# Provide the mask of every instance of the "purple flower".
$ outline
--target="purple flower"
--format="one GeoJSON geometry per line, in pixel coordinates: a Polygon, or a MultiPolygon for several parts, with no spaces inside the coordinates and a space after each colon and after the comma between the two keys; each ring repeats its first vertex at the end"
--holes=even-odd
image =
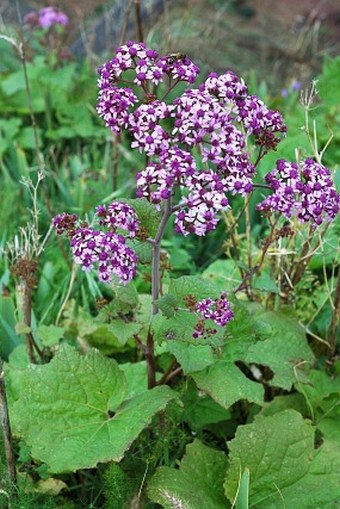
{"type": "Polygon", "coordinates": [[[187,178],[194,174],[196,170],[196,166],[195,161],[191,154],[178,148],[174,148],[162,152],[159,157],[157,162],[149,163],[145,169],[137,174],[137,196],[147,198],[153,203],[158,204],[163,200],[169,198],[173,193],[176,187],[186,187],[187,178]]]}
{"type": "Polygon", "coordinates": [[[136,275],[137,258],[133,250],[126,245],[124,237],[112,232],[103,232],[89,228],[79,228],[72,237],[70,243],[75,263],[79,264],[84,271],[91,271],[97,264],[97,271],[99,280],[103,282],[110,282],[115,275],[121,284],[126,284],[136,275]]]}
{"type": "Polygon", "coordinates": [[[239,102],[239,117],[247,132],[250,134],[254,135],[257,144],[266,148],[267,149],[275,149],[281,138],[286,135],[286,127],[280,112],[269,109],[257,96],[253,95],[239,102]]]}
{"type": "Polygon", "coordinates": [[[311,222],[315,226],[321,225],[323,221],[330,221],[334,219],[339,211],[340,198],[334,187],[329,169],[311,159],[307,159],[298,167],[296,163],[291,163],[284,160],[277,161],[276,168],[266,176],[266,180],[274,192],[259,204],[257,208],[260,210],[279,211],[288,219],[294,214],[301,223],[311,222]]]}
{"type": "Polygon", "coordinates": [[[26,25],[30,25],[32,27],[38,26],[39,24],[39,18],[38,14],[34,11],[30,11],[25,15],[23,19],[23,23],[26,25]]]}
{"type": "Polygon", "coordinates": [[[231,71],[227,71],[227,72],[219,76],[215,73],[211,73],[208,77],[203,86],[206,91],[211,95],[226,103],[237,104],[241,100],[246,98],[248,94],[246,85],[243,80],[238,77],[231,71]]]}
{"type": "MultiPolygon", "coordinates": [[[[202,316],[203,320],[211,320],[217,325],[223,327],[232,319],[234,315],[231,309],[229,301],[227,300],[227,296],[225,292],[222,292],[220,298],[214,300],[209,298],[198,302],[195,306],[195,310],[202,316]]],[[[204,330],[200,325],[194,330],[193,337],[198,338],[204,334],[204,330]]]]}
{"type": "Polygon", "coordinates": [[[41,9],[40,9],[38,14],[40,27],[45,28],[49,28],[54,25],[58,25],[65,26],[69,23],[69,19],[67,15],[61,11],[56,9],[53,7],[46,7],[41,9]]]}
{"type": "Polygon", "coordinates": [[[102,117],[105,121],[105,125],[111,129],[116,135],[120,134],[121,130],[129,125],[129,109],[137,102],[137,98],[131,89],[125,88],[112,87],[110,88],[104,88],[100,91],[97,106],[97,111],[100,117],[102,117]]]}
{"type": "Polygon", "coordinates": [[[168,77],[175,80],[187,82],[191,84],[195,82],[196,78],[200,71],[199,67],[192,62],[187,56],[181,54],[173,55],[163,56],[157,60],[148,73],[148,79],[157,84],[163,80],[164,75],[168,75],[168,77]]]}
{"type": "Polygon", "coordinates": [[[159,125],[160,121],[169,117],[172,108],[165,103],[157,100],[149,104],[143,104],[136,109],[130,115],[128,119],[129,126],[129,130],[133,136],[134,140],[131,144],[131,148],[138,148],[140,152],[144,151],[146,155],[151,156],[155,154],[159,154],[170,147],[170,135],[163,127],[159,125]]]}
{"type": "Polygon", "coordinates": [[[107,207],[104,205],[98,206],[96,209],[96,214],[100,219],[99,224],[108,228],[113,231],[120,229],[127,231],[129,233],[129,237],[131,238],[135,237],[137,232],[139,228],[140,222],[136,213],[134,209],[127,204],[122,202],[113,202],[107,207]]]}
{"type": "Polygon", "coordinates": [[[53,226],[56,230],[57,235],[61,235],[67,232],[74,230],[76,222],[78,218],[79,217],[75,214],[62,213],[55,216],[52,220],[52,224],[53,226]]]}
{"type": "Polygon", "coordinates": [[[182,198],[181,207],[175,215],[175,230],[185,236],[192,232],[198,236],[202,236],[216,228],[218,221],[217,213],[229,206],[226,194],[227,190],[223,183],[213,171],[206,171],[192,176],[186,179],[186,187],[189,191],[187,197],[182,198]]]}
{"type": "Polygon", "coordinates": [[[294,80],[291,85],[291,90],[295,91],[299,91],[301,89],[302,85],[300,81],[296,80],[294,80]]]}
{"type": "Polygon", "coordinates": [[[65,213],[57,215],[53,220],[53,225],[59,235],[66,232],[70,238],[70,243],[75,263],[81,266],[83,270],[89,271],[97,267],[98,279],[103,282],[109,282],[116,276],[121,284],[126,284],[136,275],[137,257],[134,251],[126,245],[126,240],[124,236],[117,233],[117,229],[126,230],[130,238],[134,237],[139,227],[139,220],[133,208],[123,202],[115,202],[107,207],[103,205],[97,207],[96,213],[100,220],[100,225],[106,227],[108,231],[101,231],[88,227],[76,226],[77,216],[65,213]]]}

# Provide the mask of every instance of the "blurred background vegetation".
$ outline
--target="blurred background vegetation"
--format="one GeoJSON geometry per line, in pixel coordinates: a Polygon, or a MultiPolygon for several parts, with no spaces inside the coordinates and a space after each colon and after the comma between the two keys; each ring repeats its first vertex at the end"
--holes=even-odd
{"type": "MultiPolygon", "coordinates": [[[[37,193],[41,236],[48,230],[52,216],[63,211],[74,212],[83,217],[93,213],[95,205],[121,197],[134,196],[135,175],[143,163],[139,154],[129,150],[128,139],[117,144],[96,114],[97,66],[112,56],[115,46],[129,38],[138,38],[135,16],[136,2],[91,0],[78,2],[56,1],[3,0],[0,9],[0,78],[0,184],[1,190],[0,241],[3,248],[31,218],[32,196],[21,180],[30,178],[35,182],[38,169],[43,167],[45,177],[37,193]],[[19,26],[19,17],[47,5],[53,5],[64,10],[70,18],[70,24],[63,30],[47,35],[41,31],[19,26]],[[29,93],[18,48],[22,41],[25,54],[29,93]],[[32,113],[37,128],[32,128],[32,113]]],[[[268,0],[141,0],[140,7],[145,42],[165,54],[175,51],[184,52],[201,67],[201,81],[211,71],[222,72],[229,68],[244,77],[252,92],[257,94],[271,106],[281,111],[288,126],[288,137],[279,145],[278,152],[268,155],[259,166],[260,173],[271,171],[278,156],[294,160],[297,146],[304,157],[312,154],[303,129],[305,112],[299,103],[301,89],[308,89],[312,80],[318,78],[319,100],[310,114],[317,126],[320,148],[324,147],[332,133],[333,139],[324,156],[324,163],[335,169],[340,157],[340,132],[336,127],[340,118],[340,56],[340,1],[290,0],[275,2],[268,0]]],[[[53,237],[48,243],[42,256],[35,311],[39,320],[53,322],[69,285],[70,275],[70,260],[66,243],[53,237]],[[51,303],[46,311],[46,301],[51,303]]],[[[203,239],[184,238],[169,232],[167,244],[172,265],[180,273],[191,273],[205,268],[218,257],[228,255],[229,246],[222,221],[215,233],[203,239]]],[[[82,274],[75,286],[81,303],[87,309],[105,291],[87,274],[82,274]]],[[[328,263],[332,263],[337,255],[337,230],[335,226],[329,229],[325,246],[328,263]]],[[[255,198],[251,211],[253,245],[258,243],[264,233],[260,215],[255,212],[255,198]]],[[[10,263],[3,255],[1,285],[11,289],[10,263]]],[[[322,271],[324,257],[313,260],[315,271],[322,271]]],[[[233,199],[235,211],[240,204],[238,199],[233,199]]]]}

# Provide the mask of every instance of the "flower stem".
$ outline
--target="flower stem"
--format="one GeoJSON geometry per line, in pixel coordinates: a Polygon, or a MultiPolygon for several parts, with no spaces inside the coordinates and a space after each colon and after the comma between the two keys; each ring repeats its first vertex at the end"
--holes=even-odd
{"type": "Polygon", "coordinates": [[[157,233],[154,239],[153,246],[152,274],[152,289],[153,311],[153,315],[156,315],[158,311],[158,307],[155,301],[159,298],[160,288],[160,251],[161,243],[167,223],[172,214],[171,203],[171,197],[164,202],[163,212],[162,216],[157,233]]]}
{"type": "MultiPolygon", "coordinates": [[[[161,281],[160,260],[161,241],[163,237],[166,226],[172,213],[171,206],[171,197],[164,202],[163,212],[157,233],[152,243],[153,248],[152,267],[152,315],[155,316],[158,312],[158,307],[156,302],[159,298],[161,281]]],[[[148,388],[150,389],[156,385],[156,381],[155,377],[156,371],[154,353],[154,341],[152,332],[149,330],[147,342],[144,348],[144,353],[147,364],[148,376],[148,388]]]]}

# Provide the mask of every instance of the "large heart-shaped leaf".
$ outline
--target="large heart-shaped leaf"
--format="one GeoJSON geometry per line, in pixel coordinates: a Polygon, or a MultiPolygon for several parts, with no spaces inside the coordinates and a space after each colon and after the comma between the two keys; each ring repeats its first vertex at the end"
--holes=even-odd
{"type": "MultiPolygon", "coordinates": [[[[21,392],[16,389],[17,400],[10,397],[10,415],[14,433],[23,438],[30,447],[33,458],[48,464],[50,472],[57,473],[93,467],[99,462],[120,461],[126,451],[139,434],[150,422],[154,414],[165,407],[176,394],[168,387],[160,387],[131,396],[128,392],[125,376],[115,361],[104,357],[96,350],[91,350],[85,357],[71,347],[63,347],[48,365],[31,365],[20,371],[21,392]]],[[[14,377],[12,371],[9,381],[14,377]]]]}

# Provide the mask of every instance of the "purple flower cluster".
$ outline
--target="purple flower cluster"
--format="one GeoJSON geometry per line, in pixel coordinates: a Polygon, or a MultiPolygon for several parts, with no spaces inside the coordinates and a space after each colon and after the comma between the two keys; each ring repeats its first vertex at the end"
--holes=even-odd
{"type": "Polygon", "coordinates": [[[286,128],[281,114],[277,111],[270,110],[258,97],[253,95],[239,102],[239,114],[242,122],[248,133],[254,135],[257,144],[267,149],[275,149],[282,136],[286,134],[286,128]]]}
{"type": "Polygon", "coordinates": [[[118,82],[126,71],[133,71],[133,83],[144,88],[149,88],[149,83],[156,85],[164,81],[165,77],[169,80],[184,81],[190,83],[194,82],[199,72],[199,68],[185,55],[180,54],[164,56],[159,56],[157,51],[147,48],[145,44],[128,41],[127,44],[117,48],[115,57],[99,68],[99,85],[100,89],[110,87],[113,83],[118,82]]]}
{"type": "Polygon", "coordinates": [[[107,87],[100,90],[97,106],[97,111],[100,117],[104,119],[106,126],[111,128],[111,129],[115,135],[120,134],[122,128],[127,128],[129,124],[129,110],[138,100],[133,91],[129,88],[119,88],[114,86],[112,87],[107,87]]]}
{"type": "Polygon", "coordinates": [[[78,218],[79,217],[75,214],[61,213],[63,214],[59,214],[53,218],[52,223],[53,226],[56,230],[57,235],[61,235],[67,232],[69,232],[73,231],[76,227],[76,222],[78,218]]]}
{"type": "MultiPolygon", "coordinates": [[[[203,300],[195,304],[195,310],[202,316],[203,320],[211,320],[217,325],[223,327],[232,319],[234,315],[231,309],[229,301],[227,300],[227,296],[225,292],[222,292],[220,298],[214,300],[209,298],[203,300]]],[[[198,338],[204,334],[204,327],[203,329],[200,323],[193,333],[193,337],[198,338]]],[[[216,332],[215,330],[210,332],[216,332]]]]}
{"type": "Polygon", "coordinates": [[[119,229],[127,231],[130,238],[134,238],[139,227],[139,220],[133,208],[123,202],[115,202],[110,205],[97,207],[97,215],[100,219],[100,225],[106,227],[108,231],[101,231],[82,225],[76,226],[77,218],[76,214],[69,214],[65,213],[55,216],[52,223],[58,235],[66,233],[70,238],[70,243],[75,263],[79,264],[86,271],[91,271],[97,263],[99,281],[106,282],[112,281],[113,275],[117,277],[120,283],[127,284],[136,275],[137,259],[135,252],[127,246],[125,237],[115,231],[119,229]]]}
{"type": "Polygon", "coordinates": [[[135,237],[140,225],[140,222],[134,209],[126,203],[120,202],[112,202],[109,206],[101,205],[96,208],[96,214],[100,219],[99,224],[106,227],[114,232],[118,229],[126,230],[131,238],[135,237]]]}
{"type": "Polygon", "coordinates": [[[217,213],[229,206],[226,195],[227,189],[216,173],[210,170],[196,174],[186,180],[186,185],[188,192],[188,196],[182,198],[180,210],[175,213],[175,230],[185,236],[191,233],[202,236],[216,228],[218,221],[217,213]]]}
{"type": "Polygon", "coordinates": [[[137,108],[130,114],[128,122],[129,124],[129,131],[132,133],[134,140],[131,144],[131,148],[137,148],[140,152],[144,152],[148,156],[157,155],[166,152],[170,147],[171,142],[169,133],[158,123],[170,116],[170,112],[171,108],[164,102],[156,100],[149,104],[143,104],[137,108]]]}
{"type": "Polygon", "coordinates": [[[176,187],[182,190],[182,198],[178,209],[175,213],[175,230],[185,236],[191,233],[201,236],[214,229],[218,221],[217,215],[219,211],[228,207],[228,201],[226,195],[227,187],[213,170],[197,172],[196,163],[191,154],[178,148],[174,148],[162,154],[157,162],[150,163],[143,171],[137,174],[137,196],[146,198],[157,205],[163,200],[170,198],[176,187]]]}
{"type": "Polygon", "coordinates": [[[220,76],[213,73],[197,88],[186,88],[182,94],[168,104],[165,99],[179,81],[194,83],[199,70],[184,54],[161,56],[154,50],[149,49],[142,43],[129,42],[118,48],[114,58],[99,68],[99,91],[98,113],[116,135],[126,128],[132,137],[131,147],[146,155],[149,161],[145,169],[137,174],[137,196],[146,198],[157,205],[177,194],[179,198],[175,222],[175,229],[185,235],[192,233],[203,235],[215,228],[218,221],[217,213],[228,206],[226,193],[246,195],[252,191],[255,168],[251,162],[246,140],[250,135],[255,143],[265,151],[274,148],[286,131],[281,115],[277,112],[269,109],[258,97],[249,95],[245,83],[230,71],[220,76]],[[155,94],[160,83],[162,95],[160,100],[155,94]],[[201,164],[196,163],[192,151],[199,155],[201,164]]]}
{"type": "Polygon", "coordinates": [[[33,26],[39,26],[42,28],[49,28],[55,25],[65,26],[69,23],[69,19],[67,15],[63,12],[53,7],[46,7],[41,9],[40,9],[38,13],[32,11],[25,15],[24,20],[23,20],[25,24],[33,26]]]}
{"type": "Polygon", "coordinates": [[[145,197],[154,204],[158,204],[163,200],[168,199],[173,193],[175,188],[181,186],[185,186],[188,179],[194,175],[196,171],[196,164],[194,159],[190,153],[179,148],[173,148],[161,153],[157,161],[148,164],[145,169],[137,174],[137,197],[145,197]]]}
{"type": "Polygon", "coordinates": [[[98,263],[98,276],[100,281],[105,282],[111,281],[113,275],[118,277],[120,283],[125,284],[129,282],[136,274],[137,257],[133,250],[126,245],[124,237],[113,232],[104,232],[88,228],[79,228],[71,238],[70,243],[74,258],[75,263],[81,265],[83,270],[89,271],[93,269],[95,263],[98,263]]]}
{"type": "Polygon", "coordinates": [[[266,181],[274,192],[258,205],[259,210],[279,211],[288,219],[294,214],[302,223],[310,222],[316,226],[320,225],[324,221],[332,221],[339,211],[340,197],[334,187],[329,169],[311,159],[307,159],[299,166],[295,163],[293,163],[282,160],[277,161],[276,167],[273,171],[266,175],[266,181]]]}

